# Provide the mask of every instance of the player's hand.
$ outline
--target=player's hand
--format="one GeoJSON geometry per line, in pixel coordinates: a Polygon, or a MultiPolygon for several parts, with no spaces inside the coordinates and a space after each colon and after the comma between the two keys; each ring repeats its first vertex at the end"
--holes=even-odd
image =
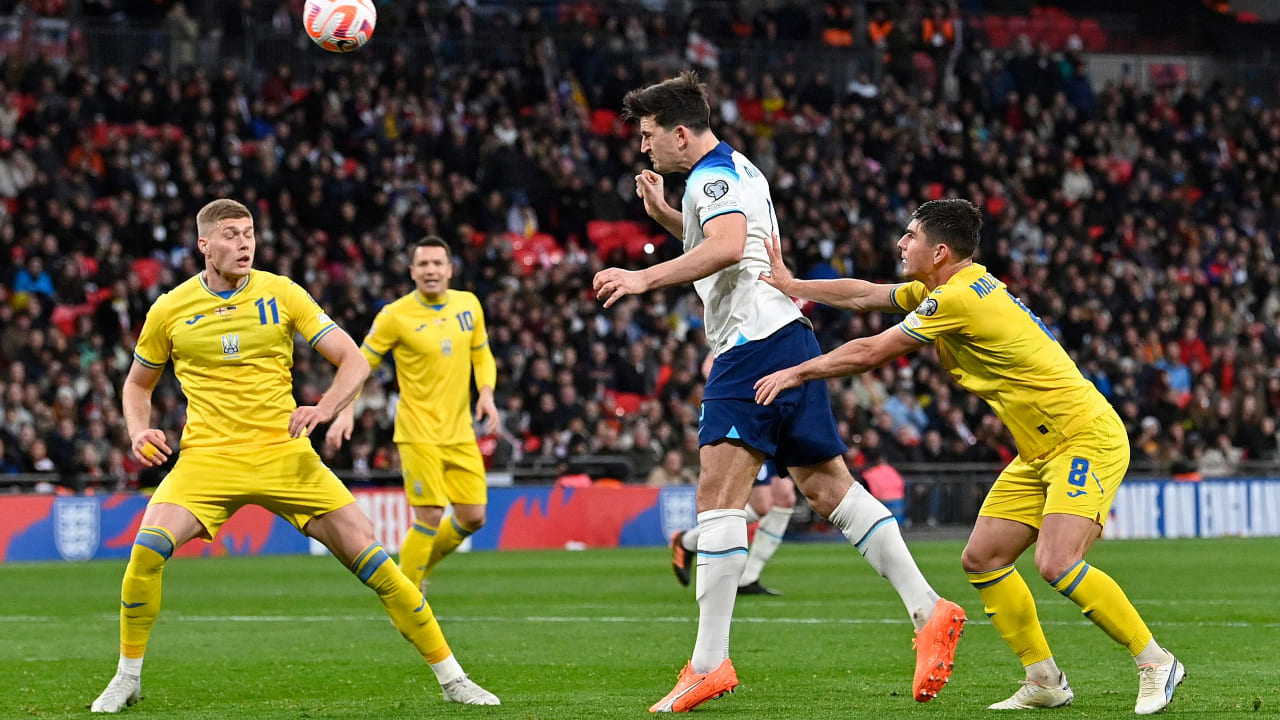
{"type": "Polygon", "coordinates": [[[765,242],[766,249],[770,263],[770,271],[759,276],[760,280],[773,287],[791,296],[790,287],[794,281],[794,277],[786,266],[782,257],[780,241],[777,235],[773,234],[770,240],[765,242]]]}
{"type": "Polygon", "coordinates": [[[756,402],[761,405],[770,405],[781,392],[788,389],[798,387],[802,384],[796,367],[791,367],[773,373],[758,380],[754,385],[756,402]]]}
{"type": "Polygon", "coordinates": [[[478,397],[475,410],[475,421],[479,423],[483,422],[483,428],[487,434],[492,435],[497,431],[499,423],[499,417],[495,402],[491,391],[487,392],[482,392],[478,397]]]}
{"type": "Polygon", "coordinates": [[[642,293],[648,289],[647,283],[640,271],[630,271],[619,268],[607,268],[596,274],[593,280],[593,288],[596,292],[597,298],[603,301],[603,307],[608,308],[624,296],[642,293]]]}
{"type": "Polygon", "coordinates": [[[336,451],[340,449],[345,441],[350,440],[354,423],[354,415],[343,412],[338,414],[332,421],[325,435],[325,447],[331,451],[336,451]]]}
{"type": "Polygon", "coordinates": [[[149,428],[135,433],[131,437],[131,447],[134,455],[145,467],[157,467],[164,464],[172,453],[163,431],[153,428],[149,428]]]}
{"type": "Polygon", "coordinates": [[[636,190],[637,194],[643,201],[646,213],[657,219],[660,210],[667,207],[665,196],[664,181],[661,175],[651,170],[645,169],[635,176],[636,190]]]}
{"type": "Polygon", "coordinates": [[[289,435],[295,438],[305,436],[309,437],[310,433],[319,425],[329,421],[332,417],[316,406],[300,406],[291,414],[289,426],[289,435]]]}

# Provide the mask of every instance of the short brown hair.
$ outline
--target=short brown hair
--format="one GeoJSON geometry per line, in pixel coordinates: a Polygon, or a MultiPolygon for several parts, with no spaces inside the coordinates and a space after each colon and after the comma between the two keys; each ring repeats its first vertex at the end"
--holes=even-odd
{"type": "Polygon", "coordinates": [[[637,120],[651,116],[659,127],[669,130],[682,125],[699,134],[710,128],[710,107],[705,84],[701,83],[696,72],[687,70],[678,76],[644,88],[632,90],[623,97],[622,118],[637,120]]]}
{"type": "Polygon", "coordinates": [[[446,259],[452,261],[452,254],[448,243],[438,236],[432,235],[427,235],[416,243],[411,252],[411,257],[413,257],[418,249],[434,247],[443,248],[446,254],[446,259]]]}
{"type": "Polygon", "coordinates": [[[977,249],[982,222],[982,212],[968,200],[952,198],[926,202],[918,207],[912,215],[919,223],[932,245],[945,244],[950,248],[954,257],[960,259],[972,257],[977,249]]]}
{"type": "Polygon", "coordinates": [[[244,204],[231,199],[222,198],[210,202],[199,211],[196,217],[197,230],[200,237],[208,237],[213,231],[219,222],[229,219],[252,218],[252,214],[244,204]]]}

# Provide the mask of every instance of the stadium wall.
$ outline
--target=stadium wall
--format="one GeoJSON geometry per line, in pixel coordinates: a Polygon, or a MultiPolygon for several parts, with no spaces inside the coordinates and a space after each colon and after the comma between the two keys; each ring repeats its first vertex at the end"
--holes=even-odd
{"type": "MultiPolygon", "coordinates": [[[[469,540],[472,550],[542,549],[664,545],[673,531],[694,525],[696,512],[693,487],[654,488],[643,486],[567,488],[557,487],[490,488],[489,524],[469,540]]],[[[1119,489],[1105,533],[1108,538],[1153,538],[1247,536],[1280,536],[1280,477],[1261,477],[1183,482],[1172,480],[1129,480],[1119,489]]],[[[78,496],[34,495],[0,496],[0,562],[128,558],[148,497],[131,493],[78,496]]],[[[258,507],[246,506],[225,525],[214,542],[191,541],[174,553],[179,556],[212,556],[324,552],[286,522],[258,507]]],[[[411,515],[400,488],[354,489],[354,494],[374,522],[376,534],[389,551],[395,552],[411,515]]]]}

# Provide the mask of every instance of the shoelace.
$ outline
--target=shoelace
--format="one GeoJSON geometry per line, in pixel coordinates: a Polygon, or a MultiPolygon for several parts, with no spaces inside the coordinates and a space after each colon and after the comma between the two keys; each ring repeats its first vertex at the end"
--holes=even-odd
{"type": "Polygon", "coordinates": [[[1153,664],[1140,666],[1138,670],[1140,677],[1140,692],[1143,694],[1157,694],[1163,692],[1159,675],[1161,666],[1153,664]]]}

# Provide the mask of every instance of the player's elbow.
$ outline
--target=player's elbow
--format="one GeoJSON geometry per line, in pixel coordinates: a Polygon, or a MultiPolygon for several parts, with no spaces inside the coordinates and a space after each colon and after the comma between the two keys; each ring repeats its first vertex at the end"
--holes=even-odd
{"type": "Polygon", "coordinates": [[[343,369],[347,369],[358,377],[359,383],[362,384],[366,381],[371,372],[371,367],[368,361],[360,351],[346,355],[340,364],[343,369]]]}

